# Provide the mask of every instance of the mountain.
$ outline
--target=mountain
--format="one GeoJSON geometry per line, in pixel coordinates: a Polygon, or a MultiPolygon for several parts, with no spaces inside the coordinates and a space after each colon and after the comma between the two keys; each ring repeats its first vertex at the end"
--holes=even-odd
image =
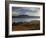
{"type": "Polygon", "coordinates": [[[24,15],[20,15],[18,16],[12,16],[12,18],[40,18],[40,16],[32,16],[24,15]]]}

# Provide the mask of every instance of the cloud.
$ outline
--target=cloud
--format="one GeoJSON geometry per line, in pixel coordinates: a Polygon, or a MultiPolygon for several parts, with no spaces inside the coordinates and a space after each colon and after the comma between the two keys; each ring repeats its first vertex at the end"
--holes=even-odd
{"type": "Polygon", "coordinates": [[[29,15],[38,14],[38,13],[40,9],[41,8],[29,7],[12,7],[12,11],[13,13],[11,14],[16,15],[29,15]]]}

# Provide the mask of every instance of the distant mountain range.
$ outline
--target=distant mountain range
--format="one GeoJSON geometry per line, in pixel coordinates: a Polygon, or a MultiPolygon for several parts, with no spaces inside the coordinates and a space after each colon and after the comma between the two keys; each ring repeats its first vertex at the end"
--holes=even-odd
{"type": "Polygon", "coordinates": [[[20,15],[18,16],[12,16],[12,18],[40,18],[40,16],[32,16],[24,15],[20,15]]]}

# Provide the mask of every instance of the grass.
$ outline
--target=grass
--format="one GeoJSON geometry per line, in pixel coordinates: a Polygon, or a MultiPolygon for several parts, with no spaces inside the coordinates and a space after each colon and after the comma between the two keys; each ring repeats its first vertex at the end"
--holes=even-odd
{"type": "Polygon", "coordinates": [[[13,23],[12,26],[12,31],[19,31],[30,30],[40,30],[40,21],[36,20],[34,20],[30,22],[25,22],[13,23]]]}

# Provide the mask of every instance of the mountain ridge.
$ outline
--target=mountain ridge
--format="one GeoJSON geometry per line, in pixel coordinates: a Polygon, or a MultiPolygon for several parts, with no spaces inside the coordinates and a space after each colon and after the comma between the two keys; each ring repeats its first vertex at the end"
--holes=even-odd
{"type": "Polygon", "coordinates": [[[20,15],[18,16],[12,16],[12,18],[40,18],[40,16],[32,16],[24,15],[20,15]]]}

